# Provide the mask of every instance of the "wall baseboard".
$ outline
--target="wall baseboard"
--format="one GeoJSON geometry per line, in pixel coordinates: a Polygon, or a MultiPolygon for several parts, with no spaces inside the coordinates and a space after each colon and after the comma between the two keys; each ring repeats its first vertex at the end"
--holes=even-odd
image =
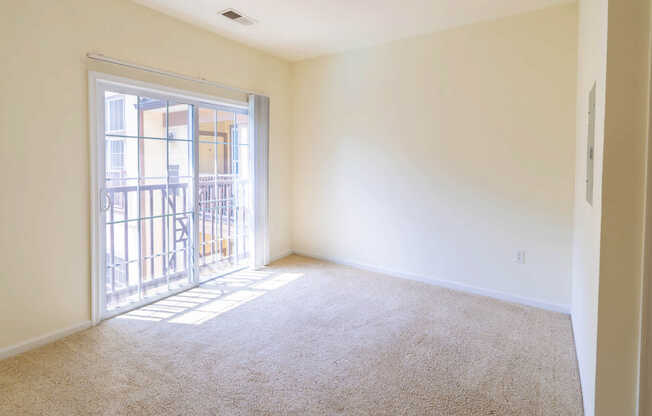
{"type": "Polygon", "coordinates": [[[425,283],[458,291],[493,298],[499,300],[570,315],[570,305],[556,304],[511,294],[495,290],[483,288],[453,281],[434,278],[429,276],[412,273],[408,273],[343,259],[318,255],[308,252],[293,250],[293,254],[325,261],[373,272],[425,283]]]}
{"type": "Polygon", "coordinates": [[[591,414],[592,410],[589,410],[589,404],[586,399],[588,397],[585,393],[586,389],[585,381],[580,367],[580,351],[578,348],[577,339],[575,331],[576,326],[574,321],[576,318],[571,308],[570,317],[571,331],[575,353],[576,362],[579,380],[580,382],[580,389],[584,415],[587,416],[591,414]]]}
{"type": "MultiPolygon", "coordinates": [[[[417,281],[454,290],[488,297],[504,301],[566,314],[570,314],[570,306],[550,303],[489,289],[482,288],[452,281],[432,278],[428,276],[411,273],[407,273],[357,262],[332,257],[322,256],[302,251],[287,250],[269,259],[273,262],[294,254],[319,260],[347,266],[400,278],[417,281]]],[[[77,332],[90,328],[92,324],[90,320],[25,341],[18,344],[0,349],[0,360],[8,358],[39,347],[55,341],[77,332]]]]}
{"type": "Polygon", "coordinates": [[[284,251],[270,258],[270,263],[272,263],[279,260],[294,254],[294,251],[290,249],[285,251],[284,251]]]}
{"type": "Polygon", "coordinates": [[[91,321],[89,320],[72,326],[70,327],[54,331],[41,336],[36,337],[11,346],[0,349],[0,360],[8,358],[53,342],[72,334],[86,329],[92,326],[91,321]]]}

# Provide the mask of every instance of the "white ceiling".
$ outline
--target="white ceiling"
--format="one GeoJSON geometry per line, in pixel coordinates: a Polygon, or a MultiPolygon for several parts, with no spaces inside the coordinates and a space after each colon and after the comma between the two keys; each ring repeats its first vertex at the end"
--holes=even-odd
{"type": "Polygon", "coordinates": [[[375,45],[398,39],[432,32],[483,20],[488,20],[569,2],[574,0],[133,0],[138,3],[210,30],[221,35],[275,55],[293,61],[375,45]],[[258,22],[252,26],[244,26],[229,20],[217,13],[227,8],[233,8],[258,22]]]}

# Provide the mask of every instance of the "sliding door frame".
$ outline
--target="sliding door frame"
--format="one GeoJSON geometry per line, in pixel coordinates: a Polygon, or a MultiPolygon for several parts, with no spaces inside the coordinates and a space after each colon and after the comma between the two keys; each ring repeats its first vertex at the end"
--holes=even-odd
{"type": "MultiPolygon", "coordinates": [[[[94,326],[103,320],[143,305],[148,304],[199,285],[198,215],[199,159],[199,107],[225,107],[249,110],[249,103],[181,90],[89,70],[88,76],[89,100],[90,175],[91,181],[90,203],[91,213],[91,319],[94,326]],[[105,286],[104,282],[106,266],[105,251],[106,240],[103,228],[105,214],[100,208],[104,202],[105,160],[104,153],[105,128],[104,111],[99,111],[105,106],[103,92],[108,88],[114,91],[135,94],[166,100],[173,99],[180,103],[193,105],[192,119],[193,177],[193,246],[193,261],[189,285],[180,289],[142,300],[125,308],[118,308],[107,313],[105,306],[105,286]]],[[[257,158],[256,152],[251,152],[250,162],[251,183],[254,187],[252,194],[254,198],[252,208],[256,203],[256,178],[263,176],[267,182],[267,171],[254,170],[253,166],[257,158]]],[[[251,245],[255,246],[259,233],[256,228],[267,224],[269,219],[265,218],[264,224],[254,223],[251,245]]],[[[250,144],[255,139],[250,129],[250,144]]],[[[253,267],[253,255],[250,259],[253,267]]]]}

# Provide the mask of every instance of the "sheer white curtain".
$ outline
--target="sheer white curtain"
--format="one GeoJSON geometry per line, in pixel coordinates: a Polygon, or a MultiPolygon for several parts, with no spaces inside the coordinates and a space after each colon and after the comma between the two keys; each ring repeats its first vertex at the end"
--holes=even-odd
{"type": "Polygon", "coordinates": [[[254,190],[253,194],[254,228],[254,244],[253,251],[255,267],[261,267],[269,263],[270,254],[269,241],[269,201],[268,197],[269,185],[268,177],[269,165],[269,114],[270,102],[269,97],[251,94],[249,98],[249,114],[251,126],[251,138],[253,145],[253,164],[254,190]]]}

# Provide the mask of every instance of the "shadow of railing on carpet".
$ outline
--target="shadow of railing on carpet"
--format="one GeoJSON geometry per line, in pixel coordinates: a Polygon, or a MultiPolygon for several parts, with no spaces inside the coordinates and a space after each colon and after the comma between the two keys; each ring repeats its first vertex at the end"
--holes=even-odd
{"type": "Polygon", "coordinates": [[[243,270],[205,283],[200,286],[121,315],[114,319],[150,321],[157,322],[164,321],[174,324],[200,325],[224,313],[266,294],[302,277],[303,273],[298,273],[243,270]]]}

